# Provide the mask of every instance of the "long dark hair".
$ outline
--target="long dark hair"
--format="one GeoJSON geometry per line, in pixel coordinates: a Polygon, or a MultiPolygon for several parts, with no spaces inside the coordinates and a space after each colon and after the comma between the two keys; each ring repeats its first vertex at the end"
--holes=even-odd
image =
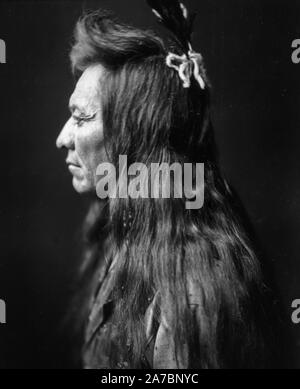
{"type": "MultiPolygon", "coordinates": [[[[145,342],[144,314],[152,297],[158,292],[160,311],[155,319],[160,322],[162,313],[169,326],[175,343],[178,360],[185,360],[188,368],[263,367],[265,362],[265,342],[263,330],[266,319],[263,306],[264,286],[259,263],[242,226],[231,190],[220,173],[211,123],[208,81],[203,67],[200,72],[207,86],[203,91],[194,79],[190,88],[184,88],[177,72],[166,66],[166,56],[170,50],[181,55],[183,48],[176,40],[167,44],[153,32],[140,30],[120,23],[108,13],[98,11],[85,14],[77,24],[71,59],[74,71],[80,73],[91,65],[99,63],[105,67],[106,75],[101,92],[101,99],[106,147],[110,162],[118,166],[118,155],[127,155],[128,164],[138,161],[149,167],[152,162],[205,163],[205,195],[204,206],[197,210],[186,210],[185,205],[186,198],[111,199],[104,205],[96,200],[90,210],[85,224],[86,248],[83,265],[90,293],[96,287],[97,279],[93,276],[103,262],[103,241],[109,242],[109,260],[117,258],[113,290],[113,296],[116,303],[113,320],[117,327],[120,347],[118,353],[125,353],[133,368],[141,367],[141,356],[145,342]],[[190,294],[197,298],[198,311],[190,310],[190,294]],[[124,228],[124,215],[130,215],[132,220],[130,227],[124,228]],[[130,349],[125,347],[130,339],[130,349]]],[[[111,367],[115,365],[115,353],[111,351],[111,367]]]]}

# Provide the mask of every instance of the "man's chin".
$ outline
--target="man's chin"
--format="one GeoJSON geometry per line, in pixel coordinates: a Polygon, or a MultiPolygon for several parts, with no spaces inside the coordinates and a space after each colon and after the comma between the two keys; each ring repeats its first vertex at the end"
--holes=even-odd
{"type": "Polygon", "coordinates": [[[88,181],[84,179],[79,179],[75,177],[73,177],[72,183],[75,191],[80,194],[86,194],[91,193],[94,189],[90,182],[86,182],[88,181]]]}

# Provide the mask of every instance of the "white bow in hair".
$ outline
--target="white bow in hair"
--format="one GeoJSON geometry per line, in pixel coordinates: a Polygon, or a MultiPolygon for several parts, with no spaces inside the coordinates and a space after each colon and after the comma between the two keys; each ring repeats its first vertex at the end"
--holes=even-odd
{"type": "Polygon", "coordinates": [[[183,82],[183,88],[189,88],[191,84],[191,76],[194,75],[194,77],[199,84],[202,90],[206,89],[205,88],[205,83],[200,73],[200,64],[202,61],[202,55],[191,50],[188,53],[188,57],[184,54],[180,56],[170,52],[166,58],[166,63],[168,67],[175,69],[178,73],[180,78],[183,82]]]}

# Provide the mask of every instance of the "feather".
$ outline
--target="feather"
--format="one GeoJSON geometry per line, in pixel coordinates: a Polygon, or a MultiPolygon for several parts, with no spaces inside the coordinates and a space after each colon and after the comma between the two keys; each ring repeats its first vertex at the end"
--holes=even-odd
{"type": "Polygon", "coordinates": [[[187,53],[189,49],[191,41],[191,37],[193,28],[193,24],[196,14],[194,13],[190,15],[187,10],[185,6],[178,0],[147,0],[148,5],[151,7],[153,12],[157,17],[159,22],[165,26],[173,35],[175,39],[182,49],[187,53]]]}

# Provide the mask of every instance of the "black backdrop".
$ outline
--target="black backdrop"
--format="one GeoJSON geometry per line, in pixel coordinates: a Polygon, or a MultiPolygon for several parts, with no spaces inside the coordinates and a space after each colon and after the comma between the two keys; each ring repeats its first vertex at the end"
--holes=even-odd
{"type": "MultiPolygon", "coordinates": [[[[72,189],[70,176],[64,165],[64,155],[55,149],[55,139],[68,116],[67,103],[74,84],[69,70],[68,55],[73,26],[83,8],[95,8],[99,6],[114,10],[121,19],[142,27],[158,28],[144,0],[99,0],[91,1],[0,1],[0,38],[7,42],[7,64],[0,64],[0,156],[1,160],[0,225],[1,258],[0,263],[0,297],[7,303],[7,325],[0,325],[0,366],[10,368],[72,367],[68,352],[68,343],[59,328],[66,309],[79,250],[78,239],[80,225],[85,209],[83,201],[72,189]]],[[[284,320],[284,331],[293,337],[283,358],[288,367],[300,366],[300,325],[291,323],[291,301],[300,297],[300,265],[299,261],[300,241],[300,203],[299,160],[298,155],[300,143],[300,99],[299,88],[300,66],[291,62],[291,42],[300,36],[300,0],[186,0],[187,5],[198,12],[194,38],[194,49],[202,51],[213,87],[214,126],[224,172],[239,193],[257,233],[266,260],[273,270],[275,282],[286,313],[284,320]]]]}

